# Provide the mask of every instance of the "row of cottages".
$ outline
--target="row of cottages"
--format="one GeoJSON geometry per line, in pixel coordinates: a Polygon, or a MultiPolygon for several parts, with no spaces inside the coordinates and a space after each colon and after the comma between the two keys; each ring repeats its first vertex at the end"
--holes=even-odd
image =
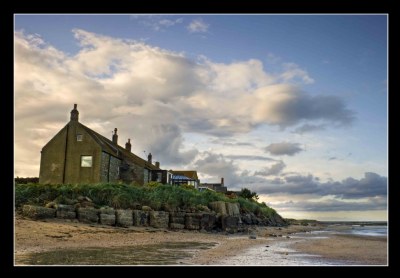
{"type": "Polygon", "coordinates": [[[76,103],[71,113],[70,120],[65,127],[60,130],[43,148],[41,152],[41,157],[39,182],[43,184],[54,184],[99,183],[122,181],[129,184],[135,182],[142,185],[151,181],[155,181],[167,184],[179,184],[184,183],[192,185],[197,188],[200,182],[195,171],[183,171],[161,170],[159,162],[152,163],[152,156],[150,152],[147,161],[132,153],[130,140],[129,138],[124,148],[118,145],[118,135],[116,127],[111,140],[92,130],[79,122],[79,114],[76,103]]]}

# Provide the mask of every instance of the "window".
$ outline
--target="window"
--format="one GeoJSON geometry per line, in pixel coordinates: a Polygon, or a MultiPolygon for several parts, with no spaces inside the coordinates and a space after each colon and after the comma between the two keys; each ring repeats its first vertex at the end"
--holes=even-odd
{"type": "Polygon", "coordinates": [[[92,167],[92,156],[81,156],[81,167],[92,167]]]}
{"type": "Polygon", "coordinates": [[[82,141],[83,139],[83,135],[82,134],[78,134],[77,137],[77,141],[82,141]]]}

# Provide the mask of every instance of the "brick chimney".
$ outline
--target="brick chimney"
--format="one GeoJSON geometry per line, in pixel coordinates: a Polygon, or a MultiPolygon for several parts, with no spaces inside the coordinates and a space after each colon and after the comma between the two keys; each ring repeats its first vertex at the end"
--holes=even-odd
{"type": "Polygon", "coordinates": [[[155,166],[158,168],[160,168],[160,162],[156,161],[158,162],[155,162],[155,166]]]}
{"type": "Polygon", "coordinates": [[[112,138],[113,143],[117,145],[118,145],[118,141],[117,128],[115,128],[114,131],[112,138]]]}
{"type": "Polygon", "coordinates": [[[128,141],[125,145],[125,149],[130,152],[131,152],[131,146],[130,139],[128,139],[128,141]]]}
{"type": "Polygon", "coordinates": [[[77,104],[74,104],[74,108],[71,112],[70,120],[73,121],[78,121],[79,117],[79,113],[77,109],[77,104]]]}
{"type": "Polygon", "coordinates": [[[221,185],[224,186],[224,178],[222,176],[221,181],[221,185]]]}
{"type": "Polygon", "coordinates": [[[153,154],[149,153],[148,157],[148,161],[151,165],[152,161],[152,155],[153,154]]]}

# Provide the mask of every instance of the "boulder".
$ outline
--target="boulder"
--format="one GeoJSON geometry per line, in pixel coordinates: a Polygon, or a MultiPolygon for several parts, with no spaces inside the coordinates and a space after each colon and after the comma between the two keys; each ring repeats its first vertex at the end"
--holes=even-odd
{"type": "Polygon", "coordinates": [[[152,211],[152,208],[148,206],[142,206],[141,210],[144,211],[152,211]]]}
{"type": "Polygon", "coordinates": [[[127,227],[132,226],[133,224],[133,217],[132,210],[128,210],[116,210],[116,214],[115,212],[116,218],[116,226],[127,227]]]}
{"type": "Polygon", "coordinates": [[[242,222],[247,225],[251,225],[252,224],[252,220],[251,215],[247,213],[248,214],[242,214],[241,217],[242,222]]]}
{"type": "Polygon", "coordinates": [[[202,214],[196,213],[186,213],[185,218],[185,228],[189,230],[200,230],[200,223],[202,216],[202,214]]]}
{"type": "Polygon", "coordinates": [[[111,208],[101,208],[99,211],[99,220],[100,224],[114,226],[116,221],[115,210],[111,208]]]}
{"type": "Polygon", "coordinates": [[[222,214],[220,215],[225,215],[227,214],[225,202],[221,201],[216,201],[214,202],[210,202],[209,205],[210,208],[217,213],[222,214]]]}
{"type": "Polygon", "coordinates": [[[133,210],[133,225],[136,226],[148,226],[149,224],[149,213],[148,211],[138,210],[133,210]]]}
{"type": "Polygon", "coordinates": [[[89,223],[98,223],[99,218],[98,215],[98,210],[93,208],[77,208],[77,217],[80,222],[89,223]]]}
{"type": "Polygon", "coordinates": [[[200,220],[200,229],[203,229],[207,231],[210,231],[216,228],[217,218],[215,214],[216,213],[203,213],[200,220]]]}
{"type": "Polygon", "coordinates": [[[57,218],[66,219],[75,219],[76,217],[75,207],[71,205],[58,204],[56,207],[57,211],[56,212],[56,216],[57,218]]]}
{"type": "Polygon", "coordinates": [[[229,216],[239,216],[240,214],[240,207],[239,203],[229,203],[227,202],[225,203],[226,207],[226,211],[229,216]]]}
{"type": "Polygon", "coordinates": [[[169,214],[168,212],[160,211],[153,211],[149,212],[149,220],[150,226],[157,228],[168,228],[169,224],[169,214]]]}
{"type": "Polygon", "coordinates": [[[38,206],[28,205],[24,205],[23,208],[22,212],[24,216],[34,219],[41,219],[50,218],[54,218],[56,214],[56,210],[53,208],[47,208],[38,206]]]}
{"type": "Polygon", "coordinates": [[[239,221],[239,217],[237,216],[229,216],[225,215],[221,217],[221,219],[222,229],[225,231],[233,232],[237,231],[239,221]]]}

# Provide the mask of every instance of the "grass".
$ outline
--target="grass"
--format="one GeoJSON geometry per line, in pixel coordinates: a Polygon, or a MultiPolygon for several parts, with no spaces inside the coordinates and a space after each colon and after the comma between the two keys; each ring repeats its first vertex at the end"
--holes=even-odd
{"type": "Polygon", "coordinates": [[[31,184],[15,184],[15,202],[17,209],[21,208],[24,204],[38,205],[42,206],[51,201],[56,200],[60,203],[64,203],[69,199],[75,199],[79,196],[86,196],[90,198],[97,207],[106,206],[112,207],[116,209],[133,209],[139,206],[149,206],[155,210],[166,210],[178,208],[184,209],[189,208],[197,208],[201,206],[208,206],[209,203],[214,201],[235,202],[239,202],[242,212],[250,212],[267,217],[273,216],[276,212],[271,208],[258,202],[240,197],[232,199],[225,196],[224,194],[211,191],[200,191],[183,186],[159,185],[144,186],[120,184],[79,184],[72,185],[64,184],[54,185],[29,183],[31,184]]]}

